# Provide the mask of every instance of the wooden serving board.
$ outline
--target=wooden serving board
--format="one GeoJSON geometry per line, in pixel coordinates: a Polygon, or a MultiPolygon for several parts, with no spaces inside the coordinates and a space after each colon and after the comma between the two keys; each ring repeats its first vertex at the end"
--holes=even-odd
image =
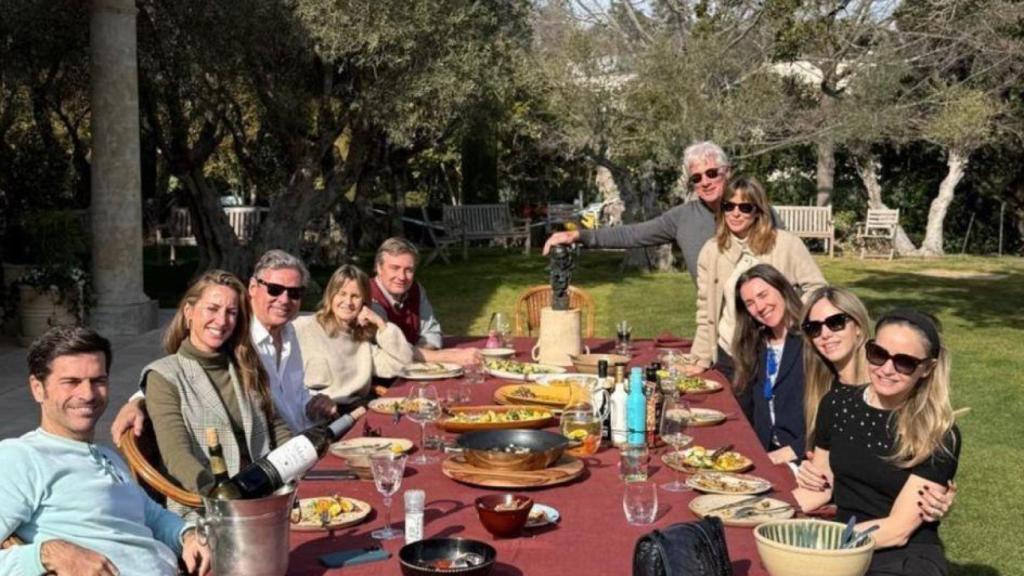
{"type": "Polygon", "coordinates": [[[568,482],[580,476],[585,468],[583,460],[564,454],[553,466],[541,470],[531,471],[509,471],[486,469],[470,465],[461,455],[454,455],[445,460],[442,465],[442,472],[448,477],[456,481],[477,486],[496,488],[535,488],[556,485],[568,482]]]}

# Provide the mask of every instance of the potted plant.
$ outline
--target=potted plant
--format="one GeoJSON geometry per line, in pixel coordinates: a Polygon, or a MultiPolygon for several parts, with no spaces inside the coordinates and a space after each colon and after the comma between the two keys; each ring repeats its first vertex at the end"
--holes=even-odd
{"type": "MultiPolygon", "coordinates": [[[[47,210],[27,215],[22,224],[26,239],[27,250],[33,263],[10,286],[6,301],[16,306],[21,323],[21,339],[24,344],[30,342],[54,325],[70,325],[84,322],[92,299],[91,284],[83,262],[87,248],[79,211],[47,210]]],[[[13,310],[7,309],[5,316],[12,316],[13,310]]]]}

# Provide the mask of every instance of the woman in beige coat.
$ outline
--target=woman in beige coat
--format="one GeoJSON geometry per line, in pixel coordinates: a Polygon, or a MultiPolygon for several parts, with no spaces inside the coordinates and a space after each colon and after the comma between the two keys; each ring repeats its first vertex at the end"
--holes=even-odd
{"type": "Polygon", "coordinates": [[[373,376],[388,378],[398,376],[403,366],[413,361],[413,348],[406,340],[400,328],[374,312],[370,305],[370,280],[363,271],[352,265],[343,265],[336,270],[329,281],[319,310],[312,316],[301,317],[294,322],[305,371],[305,383],[308,388],[320,390],[339,404],[348,404],[369,393],[373,376]]]}
{"type": "Polygon", "coordinates": [[[769,202],[761,184],[752,177],[738,176],[730,181],[723,195],[722,210],[716,215],[716,235],[703,246],[698,259],[696,330],[692,352],[693,363],[684,370],[689,375],[695,375],[714,365],[731,378],[731,353],[735,320],[735,286],[738,275],[758,264],[769,264],[781,272],[800,294],[805,295],[826,283],[823,275],[801,239],[789,232],[775,228],[769,202]]]}

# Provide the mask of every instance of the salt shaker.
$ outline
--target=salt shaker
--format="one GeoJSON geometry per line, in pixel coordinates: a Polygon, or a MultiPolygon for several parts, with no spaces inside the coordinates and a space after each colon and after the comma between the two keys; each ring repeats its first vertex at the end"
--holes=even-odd
{"type": "Polygon", "coordinates": [[[405,524],[405,542],[409,544],[423,539],[425,491],[416,489],[409,489],[404,492],[405,524]]]}

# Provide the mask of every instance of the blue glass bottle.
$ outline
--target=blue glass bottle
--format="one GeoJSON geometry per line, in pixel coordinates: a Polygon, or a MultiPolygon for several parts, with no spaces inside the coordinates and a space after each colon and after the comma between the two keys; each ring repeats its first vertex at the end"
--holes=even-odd
{"type": "Polygon", "coordinates": [[[643,376],[641,367],[632,367],[630,375],[630,386],[627,401],[627,424],[628,432],[627,443],[632,444],[644,444],[647,420],[646,407],[646,401],[643,390],[643,376]]]}

